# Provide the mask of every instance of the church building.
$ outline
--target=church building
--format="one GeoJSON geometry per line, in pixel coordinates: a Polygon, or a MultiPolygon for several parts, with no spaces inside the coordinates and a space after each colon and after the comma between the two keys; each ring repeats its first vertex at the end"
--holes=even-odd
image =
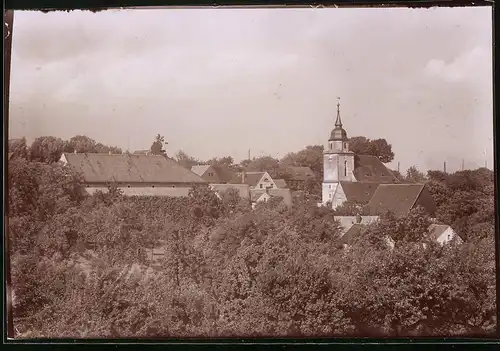
{"type": "Polygon", "coordinates": [[[336,121],[324,150],[323,160],[324,176],[322,187],[322,206],[328,205],[335,209],[347,201],[361,205],[366,205],[372,215],[377,216],[388,210],[402,216],[416,206],[421,206],[432,216],[435,211],[435,205],[425,184],[401,184],[394,174],[382,163],[378,157],[369,155],[357,155],[349,149],[349,140],[346,131],[343,127],[340,115],[340,106],[338,102],[336,121]]]}

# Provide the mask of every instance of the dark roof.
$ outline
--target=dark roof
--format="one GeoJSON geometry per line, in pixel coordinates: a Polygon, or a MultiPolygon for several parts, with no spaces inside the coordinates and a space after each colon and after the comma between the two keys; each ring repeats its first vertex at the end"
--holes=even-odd
{"type": "Polygon", "coordinates": [[[265,173],[266,172],[245,172],[243,177],[242,173],[235,174],[234,173],[232,179],[228,182],[231,184],[247,184],[251,186],[256,186],[260,180],[261,180],[265,173]],[[242,182],[242,177],[243,179],[244,177],[244,182],[242,182]]]}
{"type": "Polygon", "coordinates": [[[246,184],[210,184],[210,186],[215,192],[220,193],[221,193],[229,189],[234,189],[238,191],[239,193],[240,198],[245,199],[249,199],[250,197],[250,189],[248,185],[246,184]]]}
{"type": "Polygon", "coordinates": [[[352,242],[358,238],[364,231],[366,227],[365,225],[356,223],[351,226],[343,236],[339,239],[340,243],[345,244],[352,244],[352,242]]]}
{"type": "Polygon", "coordinates": [[[267,192],[271,197],[279,197],[283,198],[284,203],[288,206],[292,206],[292,195],[290,189],[276,189],[273,188],[265,190],[260,189],[250,190],[251,200],[253,202],[257,201],[263,194],[267,192]]]}
{"type": "Polygon", "coordinates": [[[287,184],[285,180],[283,179],[275,179],[273,180],[277,187],[279,188],[283,188],[283,189],[287,188],[287,184]]]}
{"type": "Polygon", "coordinates": [[[197,183],[201,184],[206,183],[201,177],[179,165],[178,163],[162,156],[150,155],[108,154],[80,154],[64,153],[61,159],[65,158],[69,165],[82,174],[86,182],[91,183],[105,183],[109,182],[132,183],[197,183]]]}
{"type": "Polygon", "coordinates": [[[405,216],[412,209],[425,186],[424,184],[380,184],[373,195],[367,206],[370,214],[380,215],[388,211],[392,212],[397,216],[405,216]]]}
{"type": "Polygon", "coordinates": [[[345,194],[348,201],[359,203],[368,203],[372,197],[379,185],[378,183],[364,182],[340,182],[345,194]]]}
{"type": "Polygon", "coordinates": [[[374,156],[364,155],[355,155],[355,163],[354,176],[358,182],[370,182],[392,184],[399,182],[395,176],[378,158],[374,156]]]}
{"type": "Polygon", "coordinates": [[[213,166],[212,166],[219,178],[221,182],[226,183],[227,183],[233,178],[234,174],[234,172],[229,169],[230,168],[224,165],[215,165],[213,166]]]}
{"type": "Polygon", "coordinates": [[[293,180],[304,181],[315,177],[315,175],[313,171],[312,171],[310,167],[303,167],[291,166],[286,168],[286,172],[290,175],[290,180],[293,180]]]}

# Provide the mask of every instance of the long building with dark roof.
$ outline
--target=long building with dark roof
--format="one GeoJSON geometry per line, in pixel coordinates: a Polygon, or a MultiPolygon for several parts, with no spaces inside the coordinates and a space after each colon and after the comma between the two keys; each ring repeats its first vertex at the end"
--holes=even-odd
{"type": "Polygon", "coordinates": [[[99,190],[106,191],[110,183],[114,183],[123,191],[124,195],[133,196],[188,196],[189,190],[196,185],[209,185],[206,181],[196,174],[186,169],[174,161],[161,156],[136,154],[96,154],[88,153],[80,154],[64,153],[59,161],[68,166],[81,175],[88,193],[93,193],[99,190]]]}

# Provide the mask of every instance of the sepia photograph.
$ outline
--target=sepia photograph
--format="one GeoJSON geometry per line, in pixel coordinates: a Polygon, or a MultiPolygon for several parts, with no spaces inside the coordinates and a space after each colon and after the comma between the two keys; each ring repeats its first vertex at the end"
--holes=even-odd
{"type": "Polygon", "coordinates": [[[16,11],[4,27],[5,51],[10,53],[6,128],[5,201],[8,323],[13,339],[156,339],[404,337],[493,337],[497,327],[495,244],[496,233],[493,104],[492,6],[417,8],[270,8],[128,8],[97,11],[16,11]]]}

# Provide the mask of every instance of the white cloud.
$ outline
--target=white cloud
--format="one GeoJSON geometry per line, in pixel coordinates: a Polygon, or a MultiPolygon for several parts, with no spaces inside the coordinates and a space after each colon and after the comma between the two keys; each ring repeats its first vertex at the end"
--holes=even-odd
{"type": "Polygon", "coordinates": [[[430,75],[440,77],[446,81],[455,82],[467,80],[481,73],[489,74],[488,69],[489,65],[485,65],[485,64],[491,56],[490,51],[482,47],[478,46],[472,50],[464,53],[456,58],[448,64],[442,60],[432,59],[428,62],[425,68],[425,72],[430,75]]]}

